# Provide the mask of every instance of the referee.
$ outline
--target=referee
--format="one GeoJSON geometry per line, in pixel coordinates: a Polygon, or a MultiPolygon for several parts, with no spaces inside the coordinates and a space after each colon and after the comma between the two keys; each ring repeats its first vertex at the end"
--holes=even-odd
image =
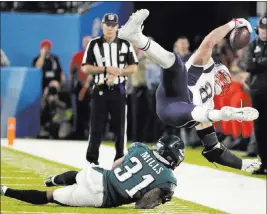
{"type": "Polygon", "coordinates": [[[102,135],[106,122],[109,113],[111,116],[111,122],[116,138],[115,146],[116,150],[116,154],[114,161],[120,158],[124,155],[124,151],[127,138],[126,135],[126,121],[127,111],[126,98],[125,83],[128,77],[135,72],[137,68],[138,60],[131,44],[127,41],[117,37],[118,23],[118,16],[112,13],[108,13],[103,16],[102,23],[103,36],[91,40],[86,49],[83,57],[82,66],[83,71],[86,75],[93,74],[93,87],[92,104],[90,126],[89,143],[86,156],[87,161],[98,164],[99,150],[102,135]]]}

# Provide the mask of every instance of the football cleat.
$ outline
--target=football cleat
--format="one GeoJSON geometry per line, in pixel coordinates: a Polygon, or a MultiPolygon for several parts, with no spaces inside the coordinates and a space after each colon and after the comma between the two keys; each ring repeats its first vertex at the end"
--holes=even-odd
{"type": "Polygon", "coordinates": [[[142,33],[142,25],[144,20],[148,17],[149,13],[150,12],[146,9],[141,9],[131,15],[129,19],[126,24],[121,27],[118,32],[118,37],[122,39],[124,39],[131,42],[136,39],[135,36],[136,35],[140,33],[142,33]]]}
{"type": "Polygon", "coordinates": [[[261,166],[261,162],[257,159],[245,159],[243,160],[242,161],[242,170],[248,172],[252,172],[259,168],[261,166]]]}
{"type": "Polygon", "coordinates": [[[51,187],[56,186],[58,185],[54,182],[54,176],[51,176],[47,178],[44,182],[44,183],[47,187],[51,187]]]}
{"type": "Polygon", "coordinates": [[[247,121],[251,121],[256,120],[259,116],[259,112],[254,108],[250,107],[236,108],[228,106],[226,106],[221,109],[222,116],[222,120],[228,121],[229,120],[247,121]]]}
{"type": "Polygon", "coordinates": [[[1,196],[4,196],[5,194],[6,189],[7,191],[7,187],[2,185],[1,186],[1,196]]]}

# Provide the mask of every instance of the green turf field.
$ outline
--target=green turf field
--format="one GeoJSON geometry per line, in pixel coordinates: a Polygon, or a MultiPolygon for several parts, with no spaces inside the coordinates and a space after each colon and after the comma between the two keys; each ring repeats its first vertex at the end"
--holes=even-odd
{"type": "MultiPolygon", "coordinates": [[[[68,170],[75,169],[75,168],[43,159],[7,148],[1,147],[1,184],[14,188],[25,189],[35,189],[46,190],[43,184],[43,179],[50,175],[63,172],[68,170]]],[[[121,206],[123,207],[108,209],[83,208],[60,207],[60,206],[52,204],[41,206],[33,205],[7,198],[1,196],[1,213],[63,213],[69,213],[74,214],[79,213],[106,214],[104,213],[113,214],[142,213],[180,214],[184,213],[191,214],[215,214],[225,213],[186,201],[178,199],[173,199],[171,202],[161,206],[152,211],[151,210],[139,211],[133,209],[133,205],[121,206]]]]}

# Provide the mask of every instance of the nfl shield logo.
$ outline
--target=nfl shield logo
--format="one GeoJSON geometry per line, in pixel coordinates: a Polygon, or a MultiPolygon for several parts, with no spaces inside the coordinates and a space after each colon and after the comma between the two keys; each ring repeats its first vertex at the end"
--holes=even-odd
{"type": "Polygon", "coordinates": [[[114,20],[114,14],[109,14],[108,17],[109,20],[114,20]]]}

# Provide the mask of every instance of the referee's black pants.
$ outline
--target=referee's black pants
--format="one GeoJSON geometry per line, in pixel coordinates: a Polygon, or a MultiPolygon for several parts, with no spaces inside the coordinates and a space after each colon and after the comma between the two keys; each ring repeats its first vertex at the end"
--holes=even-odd
{"type": "Polygon", "coordinates": [[[91,112],[90,127],[89,139],[89,143],[87,151],[86,156],[87,161],[98,164],[99,153],[99,149],[101,142],[102,135],[106,124],[108,113],[110,113],[111,117],[111,123],[116,139],[115,143],[116,155],[114,161],[124,156],[124,149],[126,145],[126,139],[127,141],[126,132],[126,128],[127,102],[125,90],[124,86],[121,87],[115,86],[109,89],[108,86],[101,86],[103,87],[96,86],[93,91],[91,112]]]}
{"type": "Polygon", "coordinates": [[[261,167],[264,169],[267,169],[267,121],[267,95],[265,95],[251,94],[252,102],[252,106],[258,110],[259,111],[259,115],[258,119],[254,121],[254,128],[255,134],[258,150],[258,154],[260,158],[262,163],[261,167]]]}

